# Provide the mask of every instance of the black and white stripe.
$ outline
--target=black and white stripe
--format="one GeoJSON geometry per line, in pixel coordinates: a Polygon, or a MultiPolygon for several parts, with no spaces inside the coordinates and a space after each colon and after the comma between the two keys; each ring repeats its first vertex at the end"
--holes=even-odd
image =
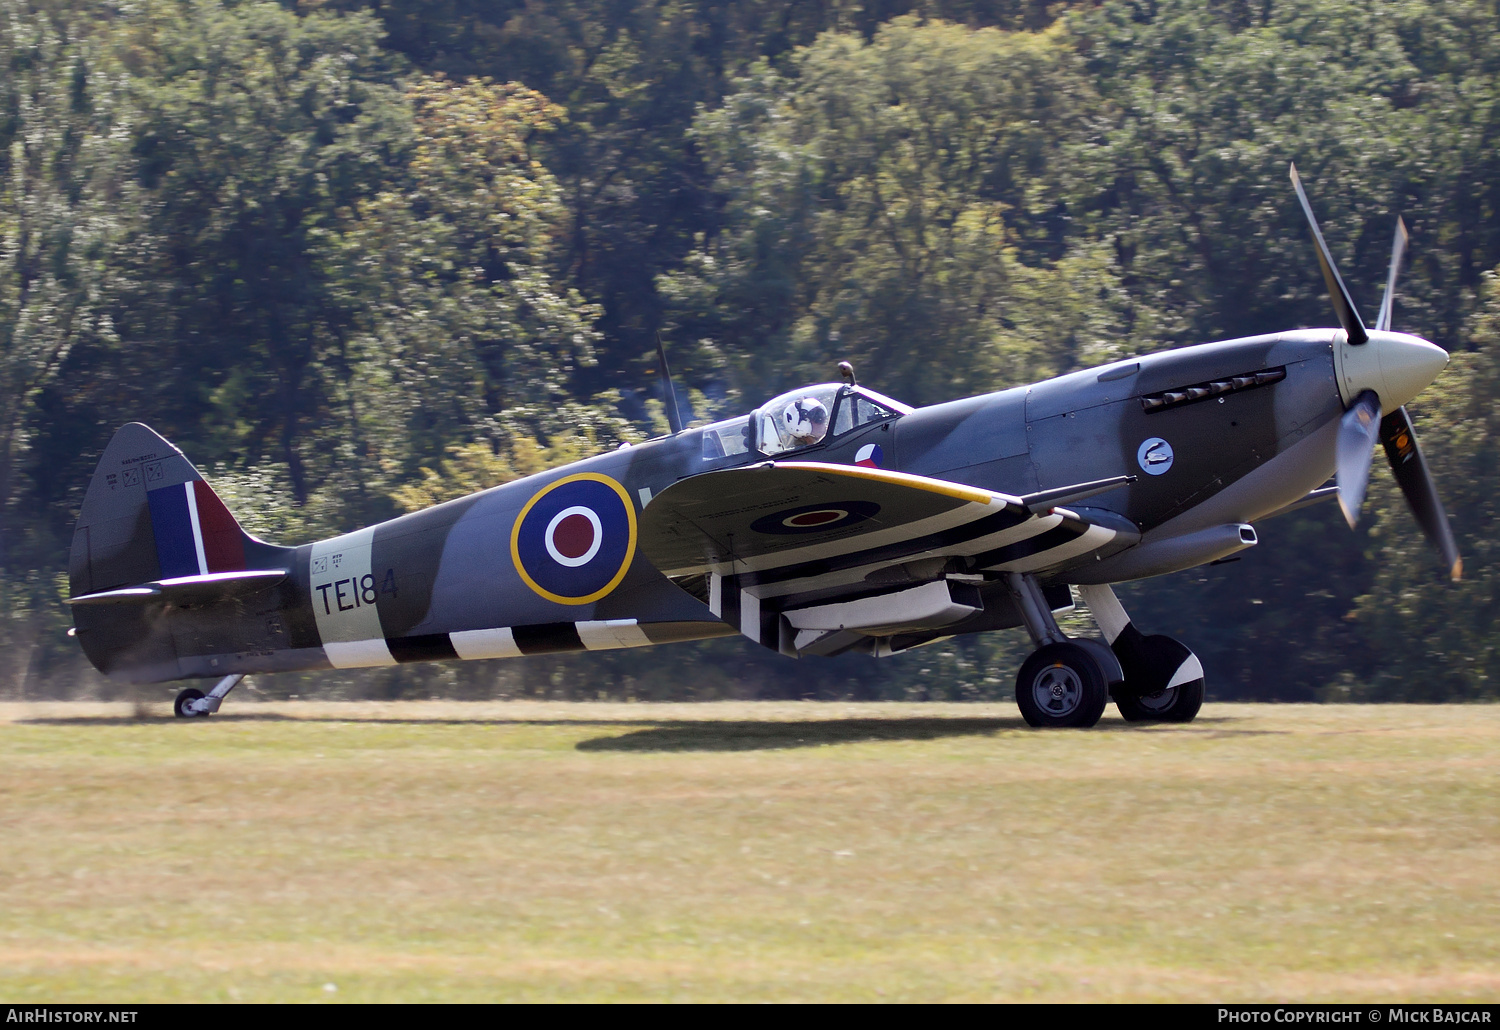
{"type": "Polygon", "coordinates": [[[391,664],[383,655],[388,654],[398,663],[439,660],[495,658],[628,648],[722,635],[717,623],[640,623],[634,619],[550,623],[373,639],[365,651],[378,659],[369,664],[391,664]]]}
{"type": "Polygon", "coordinates": [[[778,609],[762,604],[759,596],[747,587],[742,577],[726,577],[710,573],[709,609],[726,624],[750,639],[776,650],[785,650],[781,645],[780,613],[778,609]]]}

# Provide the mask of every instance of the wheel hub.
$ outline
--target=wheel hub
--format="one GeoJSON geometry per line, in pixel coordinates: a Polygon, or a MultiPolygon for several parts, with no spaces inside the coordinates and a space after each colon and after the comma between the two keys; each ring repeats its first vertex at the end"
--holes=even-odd
{"type": "Polygon", "coordinates": [[[1164,711],[1171,708],[1177,696],[1178,687],[1170,687],[1139,697],[1139,704],[1145,709],[1154,713],[1164,711]]]}
{"type": "Polygon", "coordinates": [[[1040,671],[1033,683],[1032,690],[1033,698],[1038,706],[1052,716],[1066,716],[1079,706],[1083,696],[1083,684],[1076,672],[1064,664],[1057,663],[1040,671]]]}

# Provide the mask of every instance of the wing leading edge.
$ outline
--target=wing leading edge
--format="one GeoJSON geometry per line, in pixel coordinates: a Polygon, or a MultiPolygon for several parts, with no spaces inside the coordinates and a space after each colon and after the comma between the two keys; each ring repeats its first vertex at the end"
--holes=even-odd
{"type": "Polygon", "coordinates": [[[706,473],[675,484],[653,499],[642,516],[640,551],[669,578],[682,583],[707,576],[708,603],[716,615],[755,640],[790,654],[817,650],[818,634],[837,634],[842,645],[912,633],[931,633],[973,623],[985,609],[987,587],[1004,572],[1044,572],[1101,552],[1127,546],[1139,539],[1133,523],[1111,513],[1038,506],[1034,500],[899,472],[844,465],[770,462],[757,466],[706,473]]]}

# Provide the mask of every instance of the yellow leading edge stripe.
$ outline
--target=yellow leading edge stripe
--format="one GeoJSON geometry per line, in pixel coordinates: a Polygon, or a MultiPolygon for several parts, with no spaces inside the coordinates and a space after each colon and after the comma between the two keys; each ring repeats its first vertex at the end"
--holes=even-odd
{"type": "Polygon", "coordinates": [[[1020,504],[1019,499],[968,486],[906,473],[849,465],[837,465],[809,462],[777,463],[775,467],[839,475],[917,489],[974,503],[989,504],[997,500],[1007,504],[1020,504]]]}

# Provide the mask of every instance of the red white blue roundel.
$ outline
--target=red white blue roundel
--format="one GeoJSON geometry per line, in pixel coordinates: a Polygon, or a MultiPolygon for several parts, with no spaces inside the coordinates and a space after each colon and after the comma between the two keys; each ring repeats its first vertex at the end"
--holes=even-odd
{"type": "Polygon", "coordinates": [[[751,523],[751,529],[761,534],[788,535],[814,533],[843,528],[869,519],[881,510],[877,503],[861,500],[842,500],[825,504],[807,505],[787,509],[763,516],[751,523]]]}
{"type": "Polygon", "coordinates": [[[549,600],[566,604],[586,604],[605,596],[624,578],[635,550],[637,531],[634,508],[621,485],[604,475],[587,473],[561,478],[532,497],[518,516],[512,532],[511,554],[518,573],[531,589],[549,600]]]}
{"type": "Polygon", "coordinates": [[[871,443],[861,446],[855,454],[855,465],[865,467],[880,468],[883,455],[883,451],[880,445],[871,443]]]}

